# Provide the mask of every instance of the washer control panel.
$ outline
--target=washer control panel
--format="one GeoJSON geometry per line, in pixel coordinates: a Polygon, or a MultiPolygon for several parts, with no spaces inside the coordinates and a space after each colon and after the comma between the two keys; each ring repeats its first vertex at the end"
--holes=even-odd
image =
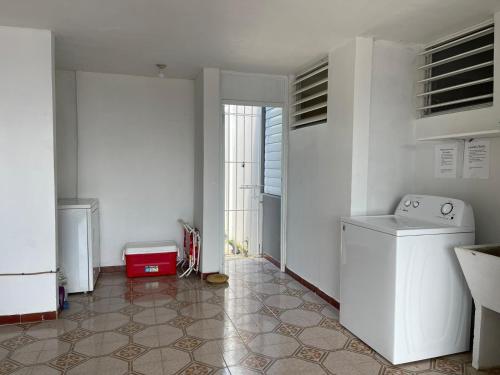
{"type": "Polygon", "coordinates": [[[421,195],[416,195],[410,194],[403,197],[396,210],[395,214],[433,222],[437,222],[448,225],[465,226],[474,226],[474,222],[472,209],[468,204],[461,200],[437,196],[421,195]]]}

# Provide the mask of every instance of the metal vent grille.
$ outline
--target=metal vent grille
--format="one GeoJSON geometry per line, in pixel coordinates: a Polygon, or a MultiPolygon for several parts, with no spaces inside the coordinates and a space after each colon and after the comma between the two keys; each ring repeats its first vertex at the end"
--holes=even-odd
{"type": "Polygon", "coordinates": [[[493,101],[494,59],[494,24],[490,22],[479,27],[435,44],[430,45],[421,52],[422,65],[417,68],[419,75],[417,91],[418,115],[421,117],[492,105],[493,101]]]}
{"type": "Polygon", "coordinates": [[[292,97],[291,110],[291,128],[294,129],[301,127],[319,124],[326,122],[327,118],[328,75],[328,59],[323,59],[318,63],[306,70],[296,75],[295,79],[292,83],[291,92],[292,97]]]}

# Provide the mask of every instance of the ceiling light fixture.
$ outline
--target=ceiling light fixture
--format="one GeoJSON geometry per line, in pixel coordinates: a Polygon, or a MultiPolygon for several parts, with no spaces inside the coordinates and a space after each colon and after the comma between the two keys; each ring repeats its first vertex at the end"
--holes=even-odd
{"type": "Polygon", "coordinates": [[[166,65],[164,64],[156,64],[156,66],[158,69],[158,76],[159,78],[163,78],[165,77],[165,73],[166,65]]]}

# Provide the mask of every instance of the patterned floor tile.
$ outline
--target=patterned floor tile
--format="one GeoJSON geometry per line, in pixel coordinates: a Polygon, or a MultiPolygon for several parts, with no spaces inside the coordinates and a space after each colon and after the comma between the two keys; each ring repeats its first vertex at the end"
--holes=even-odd
{"type": "Polygon", "coordinates": [[[88,356],[108,355],[124,345],[128,344],[129,340],[127,336],[123,335],[113,332],[106,332],[92,335],[76,343],[74,349],[78,352],[88,356]]]}
{"type": "Polygon", "coordinates": [[[338,322],[338,310],[266,261],[258,258],[244,258],[225,262],[230,282],[223,286],[211,286],[193,274],[189,278],[159,277],[127,279],[124,273],[102,274],[93,294],[69,295],[69,308],[64,310],[57,321],[7,326],[0,326],[0,375],[50,375],[63,373],[69,375],[98,374],[115,375],[214,374],[323,374],[327,372],[343,375],[466,375],[494,374],[495,371],[479,372],[472,369],[470,352],[402,365],[394,366],[358,339],[338,322]]]}
{"type": "Polygon", "coordinates": [[[127,361],[132,360],[145,353],[148,349],[142,346],[140,346],[136,344],[130,344],[126,346],[115,351],[113,355],[117,358],[127,361]]]}
{"type": "Polygon", "coordinates": [[[192,363],[185,369],[179,374],[184,375],[208,375],[214,372],[214,369],[210,367],[203,364],[197,363],[192,363]]]}
{"type": "Polygon", "coordinates": [[[317,364],[297,358],[288,358],[286,359],[277,360],[269,369],[266,373],[271,375],[290,374],[322,375],[327,373],[317,364]]]}
{"type": "Polygon", "coordinates": [[[264,303],[268,306],[283,309],[291,309],[299,307],[303,302],[300,298],[294,296],[282,295],[275,295],[265,298],[264,303]]]}
{"type": "Polygon", "coordinates": [[[18,370],[13,374],[15,375],[60,375],[61,371],[49,366],[49,365],[42,364],[40,365],[31,366],[27,367],[24,367],[18,370]]]}
{"type": "Polygon", "coordinates": [[[300,307],[301,309],[309,311],[319,312],[324,309],[324,305],[316,303],[310,302],[304,302],[300,307]]]}
{"type": "Polygon", "coordinates": [[[400,368],[389,366],[383,366],[381,371],[380,374],[383,375],[409,375],[412,373],[411,372],[404,370],[400,368]]]}
{"type": "Polygon", "coordinates": [[[171,325],[178,328],[185,328],[191,325],[195,320],[189,317],[185,316],[179,316],[175,318],[168,322],[171,325]]]}
{"type": "Polygon", "coordinates": [[[381,365],[374,359],[370,357],[357,353],[342,350],[329,353],[323,363],[324,366],[330,371],[338,375],[350,375],[354,374],[359,375],[378,375],[381,369],[381,365]]]}
{"type": "Polygon", "coordinates": [[[227,337],[237,336],[237,332],[233,324],[229,321],[223,321],[215,319],[206,319],[197,321],[188,327],[186,331],[188,335],[208,340],[213,339],[221,339],[227,337]]]}
{"type": "Polygon", "coordinates": [[[260,313],[265,314],[276,317],[280,317],[280,315],[286,310],[276,307],[270,306],[266,306],[265,308],[259,311],[260,313]]]}
{"type": "Polygon", "coordinates": [[[341,349],[345,346],[348,341],[348,337],[341,332],[333,330],[334,331],[321,327],[310,327],[305,329],[300,333],[298,337],[300,341],[306,345],[326,350],[336,350],[341,349]]]}
{"type": "Polygon", "coordinates": [[[194,303],[195,302],[203,302],[215,296],[212,292],[204,290],[199,290],[193,289],[195,290],[189,290],[183,291],[177,294],[176,299],[177,301],[194,303]]]}
{"type": "Polygon", "coordinates": [[[56,358],[49,362],[51,366],[59,370],[64,371],[72,368],[83,362],[89,358],[79,353],[70,352],[62,355],[56,358]]]}
{"type": "Polygon", "coordinates": [[[322,319],[322,316],[316,312],[300,310],[301,309],[295,309],[293,310],[288,310],[284,312],[280,316],[280,318],[283,322],[291,324],[302,327],[308,327],[318,325],[322,319]]]}
{"type": "Polygon", "coordinates": [[[272,315],[271,316],[258,313],[252,314],[245,314],[233,319],[234,325],[241,331],[246,331],[254,333],[259,333],[270,332],[274,330],[279,324],[279,320],[272,315]]]}
{"type": "Polygon", "coordinates": [[[56,320],[41,322],[25,330],[25,334],[38,339],[54,338],[62,335],[78,327],[77,322],[71,320],[65,319],[56,320]]]}
{"type": "Polygon", "coordinates": [[[108,314],[103,314],[92,317],[81,322],[81,327],[88,330],[95,332],[99,332],[113,330],[125,324],[129,321],[129,317],[119,313],[106,313],[108,314]]]}
{"type": "Polygon", "coordinates": [[[0,326],[0,342],[4,341],[11,338],[22,335],[24,330],[25,329],[21,326],[15,325],[2,325],[4,326],[0,326]]]}
{"type": "Polygon", "coordinates": [[[263,371],[272,361],[271,359],[263,356],[254,354],[251,354],[245,358],[242,362],[242,365],[250,369],[259,371],[263,371]]]}
{"type": "Polygon", "coordinates": [[[464,373],[464,365],[459,362],[441,358],[436,358],[438,359],[433,360],[432,368],[445,374],[456,375],[460,375],[464,373]]]}
{"type": "Polygon", "coordinates": [[[186,367],[191,361],[190,355],[186,352],[170,348],[163,348],[159,349],[154,349],[139,357],[133,361],[133,370],[142,374],[151,375],[175,374],[178,371],[186,367]]]}
{"type": "Polygon", "coordinates": [[[225,302],[225,298],[220,296],[215,296],[206,300],[206,302],[214,304],[223,304],[225,302]]]}
{"type": "Polygon", "coordinates": [[[121,313],[127,315],[133,315],[138,313],[144,310],[144,308],[140,306],[134,305],[129,305],[118,311],[121,313]]]}
{"type": "Polygon", "coordinates": [[[144,329],[146,326],[142,324],[135,322],[129,322],[124,325],[116,329],[115,331],[121,333],[125,335],[133,335],[138,332],[144,329]]]}
{"type": "MultiPolygon", "coordinates": [[[[208,365],[208,366],[212,366],[217,368],[226,367],[225,361],[221,351],[220,351],[218,346],[213,344],[213,342],[207,342],[200,346],[200,347],[193,351],[193,357],[195,361],[208,365]]],[[[235,362],[239,364],[239,361],[235,362]]]]}
{"type": "Polygon", "coordinates": [[[243,342],[247,343],[253,339],[256,335],[255,333],[241,330],[239,330],[239,335],[243,342]]]}
{"type": "Polygon", "coordinates": [[[0,375],[5,375],[13,373],[13,372],[22,367],[22,365],[8,359],[0,361],[0,375]]]}
{"type": "Polygon", "coordinates": [[[342,331],[344,330],[343,326],[338,322],[340,321],[333,319],[329,318],[325,318],[320,322],[319,326],[330,329],[339,330],[337,331],[342,331]]]}
{"type": "Polygon", "coordinates": [[[162,307],[155,307],[151,308],[148,308],[141,312],[134,315],[133,320],[139,323],[147,325],[160,324],[166,323],[174,318],[178,315],[176,310],[170,308],[162,307]]]}
{"type": "Polygon", "coordinates": [[[61,355],[66,353],[70,350],[71,344],[57,339],[47,339],[43,340],[39,340],[24,346],[18,349],[11,354],[11,358],[17,362],[27,365],[33,365],[43,363],[51,360],[61,355]]]}
{"type": "Polygon", "coordinates": [[[63,341],[72,342],[76,342],[93,334],[93,332],[81,328],[77,328],[77,329],[68,332],[60,336],[59,339],[63,341]]]}
{"type": "Polygon", "coordinates": [[[185,307],[180,310],[181,314],[185,316],[188,316],[194,319],[202,319],[211,318],[223,311],[221,306],[214,304],[206,303],[203,302],[199,303],[194,303],[185,307]]]}
{"type": "Polygon", "coordinates": [[[284,335],[293,336],[297,336],[302,330],[302,328],[291,324],[283,323],[282,323],[276,330],[275,332],[284,335]]]}
{"type": "Polygon", "coordinates": [[[34,338],[29,336],[18,336],[5,340],[0,343],[0,346],[12,351],[12,350],[16,350],[24,346],[32,343],[36,341],[38,341],[34,338]]]}
{"type": "Polygon", "coordinates": [[[345,349],[351,351],[367,355],[369,355],[373,353],[373,349],[370,348],[370,347],[360,340],[356,338],[354,338],[349,341],[345,347],[345,349]]]}
{"type": "Polygon", "coordinates": [[[303,290],[288,288],[282,293],[286,295],[299,297],[306,293],[306,291],[302,289],[303,290]]]}
{"type": "Polygon", "coordinates": [[[4,359],[8,356],[9,352],[7,349],[0,347],[0,361],[4,359]]]}
{"type": "Polygon", "coordinates": [[[90,359],[80,364],[66,372],[66,374],[71,375],[87,375],[92,374],[99,375],[97,374],[110,375],[122,375],[128,372],[128,363],[122,360],[117,359],[112,357],[99,357],[90,359]]]}
{"type": "Polygon", "coordinates": [[[327,352],[325,350],[321,350],[313,347],[302,346],[304,347],[299,348],[295,354],[294,355],[295,357],[306,360],[316,362],[320,362],[327,352]]]}
{"type": "Polygon", "coordinates": [[[204,341],[200,339],[195,337],[183,337],[174,344],[173,346],[179,349],[181,349],[191,351],[195,349],[200,346],[203,342],[204,341]]]}
{"type": "Polygon", "coordinates": [[[248,343],[249,348],[254,352],[264,355],[268,357],[276,358],[280,358],[290,356],[299,348],[299,344],[295,338],[288,336],[273,333],[258,334],[253,340],[248,343]]]}
{"type": "Polygon", "coordinates": [[[96,316],[98,314],[92,311],[82,311],[68,316],[65,318],[70,319],[76,321],[82,321],[89,318],[96,316]]]}
{"type": "Polygon", "coordinates": [[[190,305],[191,303],[184,301],[179,301],[175,300],[166,304],[165,306],[172,309],[176,310],[180,310],[190,305]]]}
{"type": "Polygon", "coordinates": [[[183,332],[181,329],[167,325],[159,325],[155,326],[149,327],[137,333],[133,337],[133,341],[141,345],[153,348],[156,347],[165,346],[171,344],[183,336],[183,332]]]}

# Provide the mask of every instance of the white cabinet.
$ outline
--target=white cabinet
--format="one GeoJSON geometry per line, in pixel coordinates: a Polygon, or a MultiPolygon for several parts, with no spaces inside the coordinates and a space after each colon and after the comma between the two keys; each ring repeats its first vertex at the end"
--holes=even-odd
{"type": "Polygon", "coordinates": [[[100,271],[100,242],[99,219],[98,201],[95,199],[60,199],[58,203],[58,253],[59,265],[67,279],[67,283],[66,288],[69,293],[86,292],[93,291],[96,282],[100,271]]]}

